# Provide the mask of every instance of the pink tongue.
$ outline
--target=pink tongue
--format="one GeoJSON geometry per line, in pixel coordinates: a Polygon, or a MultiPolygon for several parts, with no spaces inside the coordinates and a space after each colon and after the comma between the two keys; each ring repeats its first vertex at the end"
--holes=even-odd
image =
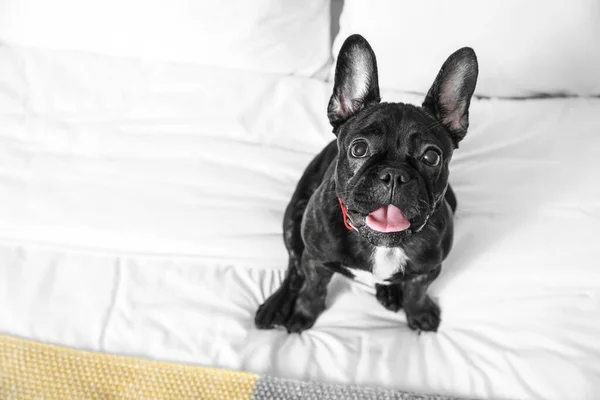
{"type": "Polygon", "coordinates": [[[366,224],[373,230],[381,232],[398,232],[407,229],[410,225],[410,223],[399,208],[392,205],[384,206],[370,213],[366,218],[366,224]]]}

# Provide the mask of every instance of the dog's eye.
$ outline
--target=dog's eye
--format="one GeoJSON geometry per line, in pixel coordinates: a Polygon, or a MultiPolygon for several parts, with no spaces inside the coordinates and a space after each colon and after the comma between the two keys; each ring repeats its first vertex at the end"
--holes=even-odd
{"type": "Polygon", "coordinates": [[[368,144],[364,141],[358,141],[354,143],[353,143],[350,149],[351,155],[356,158],[361,158],[366,156],[367,154],[368,148],[368,144]]]}
{"type": "Polygon", "coordinates": [[[439,164],[441,158],[439,154],[436,150],[432,149],[428,149],[424,154],[422,158],[425,162],[426,163],[431,166],[435,166],[439,164]]]}

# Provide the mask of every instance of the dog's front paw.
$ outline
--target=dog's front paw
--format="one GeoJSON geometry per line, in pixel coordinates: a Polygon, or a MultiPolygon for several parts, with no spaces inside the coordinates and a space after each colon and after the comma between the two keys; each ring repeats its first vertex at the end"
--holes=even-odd
{"type": "Polygon", "coordinates": [[[405,307],[408,325],[411,329],[421,331],[437,331],[440,324],[440,308],[433,302],[429,296],[427,296],[423,304],[417,307],[405,307]]]}
{"type": "Polygon", "coordinates": [[[381,304],[387,309],[391,311],[395,312],[399,311],[402,307],[403,299],[403,295],[401,286],[397,284],[393,285],[381,285],[377,284],[376,287],[376,297],[380,304],[381,304]]]}
{"type": "Polygon", "coordinates": [[[271,329],[277,326],[284,325],[293,309],[295,302],[297,298],[297,294],[289,291],[285,284],[266,300],[259,308],[255,316],[255,324],[258,329],[271,329]]]}
{"type": "Polygon", "coordinates": [[[287,320],[284,324],[289,334],[290,333],[300,333],[311,328],[314,325],[317,318],[317,315],[303,311],[296,310],[287,320]]]}

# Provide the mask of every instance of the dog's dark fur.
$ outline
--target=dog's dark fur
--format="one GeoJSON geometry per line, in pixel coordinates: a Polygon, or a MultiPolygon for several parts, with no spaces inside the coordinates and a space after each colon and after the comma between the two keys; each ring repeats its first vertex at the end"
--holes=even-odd
{"type": "Polygon", "coordinates": [[[441,264],[451,249],[453,233],[453,215],[457,201],[448,183],[448,166],[453,152],[467,132],[469,103],[476,85],[478,66],[475,54],[471,48],[462,48],[450,56],[441,69],[421,107],[400,103],[380,103],[375,54],[365,39],[354,34],[342,45],[336,68],[334,90],[328,108],[328,116],[337,140],[330,143],[307,167],[287,208],[284,219],[284,240],[289,253],[289,264],[286,277],[281,286],[258,310],[254,323],[260,328],[286,327],[289,332],[299,332],[311,328],[324,308],[327,286],[334,272],[353,278],[356,270],[374,271],[374,252],[394,248],[403,264],[381,284],[376,285],[376,298],[388,309],[394,311],[404,308],[409,326],[416,330],[436,331],[440,323],[440,309],[426,293],[428,286],[440,274],[441,264]],[[389,204],[398,207],[410,222],[409,228],[396,232],[384,233],[371,229],[365,222],[367,214],[389,204]],[[358,141],[368,144],[368,154],[358,158],[352,149],[358,141]],[[348,209],[348,218],[355,230],[346,229],[338,197],[348,209]],[[438,165],[426,162],[432,159],[423,156],[430,150],[440,156],[438,165]]]}

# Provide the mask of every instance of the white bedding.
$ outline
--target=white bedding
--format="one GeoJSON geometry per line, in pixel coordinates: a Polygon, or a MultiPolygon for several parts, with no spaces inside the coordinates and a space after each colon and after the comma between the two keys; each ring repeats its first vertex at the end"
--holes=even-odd
{"type": "MultiPolygon", "coordinates": [[[[294,378],[376,385],[429,393],[508,398],[594,398],[600,391],[600,99],[508,100],[474,100],[471,109],[471,129],[452,162],[451,181],[459,199],[454,249],[430,291],[441,305],[443,321],[439,332],[418,335],[407,328],[404,313],[393,314],[380,306],[368,290],[341,277],[332,281],[327,309],[312,329],[300,335],[254,329],[253,317],[258,305],[279,285],[288,261],[281,237],[281,216],[304,166],[333,136],[325,115],[331,84],[312,79],[67,52],[4,46],[0,48],[0,332],[84,349],[244,370],[294,378]]],[[[384,100],[419,102],[420,96],[384,91],[384,100]]]]}

